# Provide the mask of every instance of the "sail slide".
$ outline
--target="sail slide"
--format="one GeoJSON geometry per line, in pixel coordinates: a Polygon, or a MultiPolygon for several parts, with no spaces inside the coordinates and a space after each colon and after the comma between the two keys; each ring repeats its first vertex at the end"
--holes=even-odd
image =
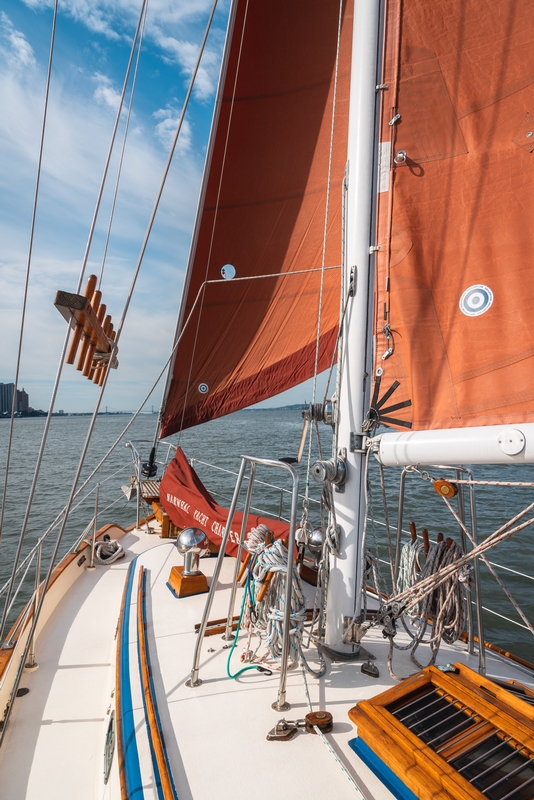
{"type": "Polygon", "coordinates": [[[179,342],[163,415],[162,436],[229,413],[286,390],[314,375],[318,342],[317,371],[328,369],[334,357],[339,320],[342,252],[342,195],[347,153],[348,104],[352,26],[352,0],[342,4],[324,0],[271,0],[267,3],[249,3],[237,0],[227,50],[187,277],[178,330],[179,342]]]}
{"type": "MultiPolygon", "coordinates": [[[[223,536],[229,510],[217,504],[204,486],[193,468],[189,464],[181,448],[177,448],[175,458],[169,465],[161,481],[160,490],[160,501],[174,525],[180,528],[192,527],[200,527],[214,544],[219,545],[223,536]]],[[[273,532],[276,539],[287,536],[289,528],[288,523],[266,517],[248,514],[248,530],[261,524],[266,524],[273,532]]],[[[237,511],[234,516],[226,553],[236,557],[243,514],[237,511]]]]}
{"type": "Polygon", "coordinates": [[[499,3],[414,0],[410,3],[389,0],[380,153],[377,290],[375,316],[376,349],[375,370],[380,370],[383,390],[400,381],[392,403],[411,400],[411,406],[391,415],[412,424],[412,430],[439,429],[534,422],[534,343],[531,330],[534,313],[534,227],[531,220],[534,203],[534,18],[530,2],[499,3]]]}

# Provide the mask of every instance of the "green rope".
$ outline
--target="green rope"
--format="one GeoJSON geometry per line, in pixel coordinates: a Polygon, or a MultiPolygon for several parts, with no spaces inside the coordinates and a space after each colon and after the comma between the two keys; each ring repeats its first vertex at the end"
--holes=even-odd
{"type": "MultiPolygon", "coordinates": [[[[233,652],[236,646],[239,633],[244,612],[246,596],[247,596],[247,588],[246,586],[243,596],[240,615],[234,639],[228,656],[226,668],[228,678],[234,679],[248,670],[254,669],[263,672],[269,672],[271,671],[259,665],[248,665],[240,669],[234,674],[231,673],[230,668],[230,663],[233,652]]],[[[250,581],[250,576],[247,580],[247,586],[250,581]]]]}

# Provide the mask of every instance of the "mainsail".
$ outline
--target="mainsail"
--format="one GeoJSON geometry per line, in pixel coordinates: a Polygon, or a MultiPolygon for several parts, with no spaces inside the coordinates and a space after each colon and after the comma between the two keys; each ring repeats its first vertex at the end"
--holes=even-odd
{"type": "Polygon", "coordinates": [[[432,2],[391,0],[388,4],[387,39],[380,146],[378,261],[376,305],[376,370],[381,370],[381,392],[400,382],[388,404],[411,400],[411,407],[396,411],[392,416],[411,422],[415,430],[534,421],[534,345],[530,328],[534,311],[534,228],[531,221],[534,204],[534,18],[529,3],[432,2]]]}
{"type": "Polygon", "coordinates": [[[261,3],[238,0],[234,10],[191,255],[178,332],[180,337],[163,415],[162,436],[248,406],[298,384],[331,364],[335,351],[339,317],[342,252],[342,188],[346,159],[353,2],[337,3],[326,0],[271,0],[261,3]],[[222,274],[236,274],[232,280],[222,279],[222,274]]]}

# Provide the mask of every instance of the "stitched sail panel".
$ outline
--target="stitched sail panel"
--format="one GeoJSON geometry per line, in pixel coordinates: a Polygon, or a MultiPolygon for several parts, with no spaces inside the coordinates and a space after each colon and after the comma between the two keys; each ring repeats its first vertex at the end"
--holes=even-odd
{"type": "Polygon", "coordinates": [[[534,421],[534,357],[531,328],[534,305],[534,228],[530,220],[534,203],[534,145],[534,128],[528,123],[534,113],[534,19],[529,2],[493,3],[489,14],[487,4],[478,2],[395,0],[389,4],[386,63],[384,81],[381,141],[391,141],[392,160],[401,149],[407,155],[392,167],[388,191],[379,194],[378,267],[375,328],[377,345],[375,368],[383,368],[382,386],[387,388],[397,379],[401,384],[394,398],[412,400],[412,406],[396,414],[417,429],[458,427],[534,421]],[[382,361],[391,344],[382,331],[387,324],[393,338],[394,355],[382,361]],[[398,113],[401,121],[391,127],[388,122],[398,113]]]}
{"type": "Polygon", "coordinates": [[[328,367],[334,355],[340,303],[342,244],[342,186],[347,154],[348,104],[352,26],[352,1],[344,4],[338,75],[332,165],[329,184],[329,167],[340,4],[326,0],[270,0],[266,2],[237,2],[218,114],[214,127],[181,315],[181,333],[164,414],[162,435],[229,413],[282,391],[310,377],[314,373],[318,320],[320,315],[319,371],[328,367]],[[203,286],[205,281],[221,280],[221,269],[228,264],[235,269],[235,279],[203,286]],[[329,205],[326,252],[322,254],[327,200],[329,205]],[[334,268],[325,271],[321,300],[321,264],[334,268]]]}

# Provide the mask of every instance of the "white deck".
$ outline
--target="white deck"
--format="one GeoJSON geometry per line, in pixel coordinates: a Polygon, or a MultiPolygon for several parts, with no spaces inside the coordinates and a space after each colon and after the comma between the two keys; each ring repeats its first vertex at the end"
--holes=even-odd
{"type": "MultiPolygon", "coordinates": [[[[203,682],[198,688],[186,688],[196,639],[194,624],[200,622],[206,595],[176,599],[166,585],[171,567],[182,562],[173,544],[135,530],[122,540],[128,556],[116,564],[85,573],[68,592],[38,640],[36,654],[40,669],[25,676],[21,685],[30,689],[29,694],[17,700],[5,743],[0,754],[0,789],[2,797],[14,800],[120,798],[116,758],[107,788],[102,781],[104,740],[115,677],[115,633],[128,562],[141,551],[135,570],[142,564],[147,568],[147,635],[160,718],[179,800],[195,800],[269,798],[318,797],[352,798],[358,793],[320,737],[301,732],[290,742],[267,742],[266,734],[283,715],[294,720],[309,712],[301,671],[289,672],[287,694],[292,709],[282,715],[270,708],[278,692],[278,674],[267,676],[250,670],[235,681],[226,677],[227,648],[219,635],[204,639],[200,676],[203,682]]],[[[376,657],[381,676],[377,680],[362,674],[359,663],[329,663],[325,677],[319,681],[307,676],[313,710],[325,709],[334,715],[334,731],[326,736],[338,758],[361,786],[364,797],[389,799],[391,795],[347,745],[357,733],[346,713],[359,700],[377,694],[393,684],[385,663],[388,647],[379,630],[373,630],[363,643],[376,657]]],[[[132,596],[131,651],[132,689],[145,798],[156,798],[138,680],[134,617],[138,581],[135,576],[132,596]]],[[[534,688],[534,678],[494,654],[487,653],[487,676],[512,677],[534,688]]],[[[234,561],[228,557],[224,562],[221,581],[210,618],[226,616],[234,561]]],[[[461,645],[441,649],[438,664],[461,660],[476,670],[477,662],[461,645]]],[[[393,667],[401,677],[417,671],[406,653],[396,653],[393,667]]],[[[215,565],[214,557],[200,563],[209,580],[215,565]]],[[[238,668],[241,638],[232,660],[233,672],[238,668]]]]}

